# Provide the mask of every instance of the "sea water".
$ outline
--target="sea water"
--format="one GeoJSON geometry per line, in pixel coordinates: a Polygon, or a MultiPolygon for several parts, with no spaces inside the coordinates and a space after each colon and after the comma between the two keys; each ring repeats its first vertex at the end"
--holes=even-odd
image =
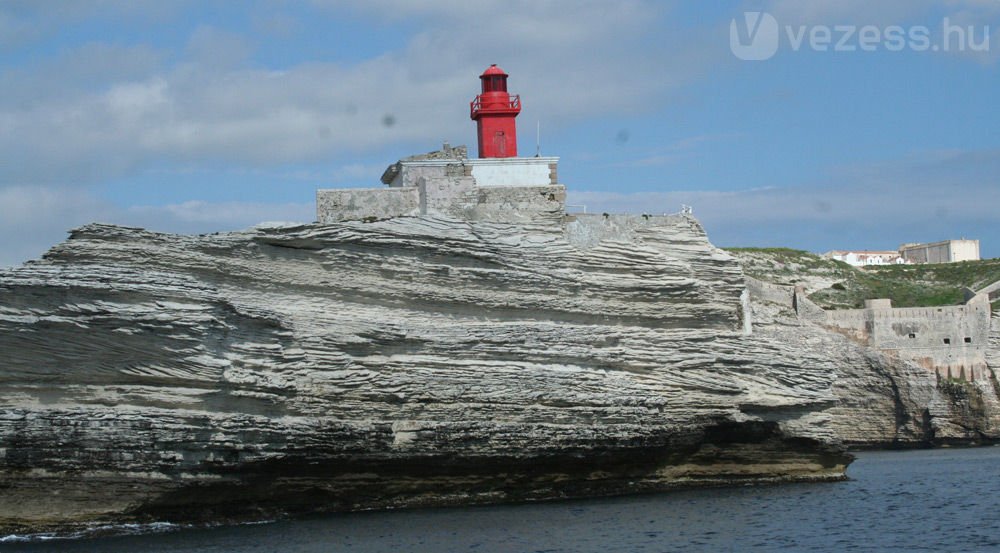
{"type": "Polygon", "coordinates": [[[156,533],[94,538],[1,543],[0,551],[228,553],[409,552],[629,552],[862,551],[951,552],[1000,551],[1000,448],[981,448],[859,453],[846,482],[703,489],[624,497],[512,505],[341,514],[260,524],[197,529],[162,526],[147,529],[156,533]]]}

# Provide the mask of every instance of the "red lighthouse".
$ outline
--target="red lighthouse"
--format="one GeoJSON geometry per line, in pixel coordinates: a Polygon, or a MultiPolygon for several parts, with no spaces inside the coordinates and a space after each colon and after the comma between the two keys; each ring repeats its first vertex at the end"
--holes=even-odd
{"type": "Polygon", "coordinates": [[[507,91],[507,74],[494,63],[480,75],[482,91],[470,104],[470,117],[477,122],[478,140],[478,153],[480,158],[496,158],[517,157],[517,151],[515,118],[521,110],[519,95],[510,96],[507,91]]]}

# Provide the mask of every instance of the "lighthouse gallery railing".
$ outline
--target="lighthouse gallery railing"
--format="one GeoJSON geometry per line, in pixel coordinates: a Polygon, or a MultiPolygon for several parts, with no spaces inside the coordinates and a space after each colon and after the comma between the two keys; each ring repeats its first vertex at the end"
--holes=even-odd
{"type": "MultiPolygon", "coordinates": [[[[519,110],[520,108],[520,99],[519,95],[514,95],[510,97],[510,101],[505,105],[501,104],[500,106],[495,105],[497,102],[489,102],[489,106],[488,109],[519,110]]],[[[481,95],[477,95],[474,100],[470,102],[470,115],[474,115],[483,109],[481,98],[481,95]]]]}

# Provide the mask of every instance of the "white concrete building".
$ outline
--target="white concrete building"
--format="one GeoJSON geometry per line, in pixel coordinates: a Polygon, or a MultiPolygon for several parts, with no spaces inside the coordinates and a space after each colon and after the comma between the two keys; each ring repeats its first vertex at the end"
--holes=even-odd
{"type": "Polygon", "coordinates": [[[948,240],[939,242],[922,244],[905,244],[899,247],[900,254],[907,262],[916,264],[945,263],[980,260],[980,247],[979,240],[969,240],[964,238],[959,240],[948,240]]]}

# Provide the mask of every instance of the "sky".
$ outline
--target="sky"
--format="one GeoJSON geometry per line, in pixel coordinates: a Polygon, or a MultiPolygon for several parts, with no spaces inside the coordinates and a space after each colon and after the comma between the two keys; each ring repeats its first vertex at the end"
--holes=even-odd
{"type": "Polygon", "coordinates": [[[237,230],[265,221],[314,221],[317,188],[377,187],[384,167],[404,156],[477,141],[467,105],[479,90],[478,74],[494,62],[510,74],[509,86],[524,106],[518,118],[520,153],[545,155],[560,157],[559,179],[568,188],[568,202],[595,212],[668,213],[689,205],[718,246],[783,246],[822,252],[834,249],[895,249],[902,243],[978,237],[984,258],[1000,255],[1000,0],[781,0],[759,1],[532,0],[415,2],[403,0],[222,1],[86,0],[55,2],[0,1],[0,268],[37,258],[77,226],[97,221],[185,234],[237,230]]]}

